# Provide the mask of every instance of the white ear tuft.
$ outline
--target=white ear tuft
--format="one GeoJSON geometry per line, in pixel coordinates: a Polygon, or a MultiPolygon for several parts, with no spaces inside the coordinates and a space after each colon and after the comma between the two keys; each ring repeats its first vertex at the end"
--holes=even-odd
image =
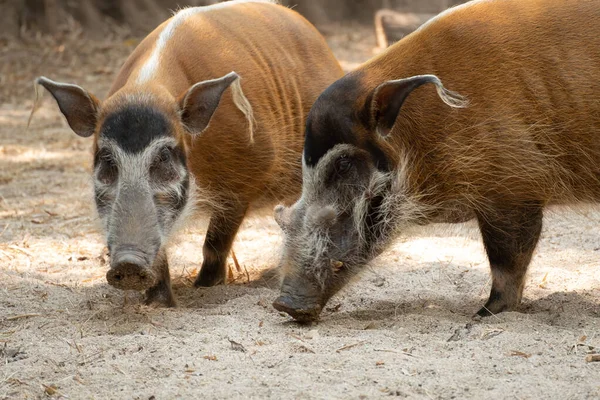
{"type": "Polygon", "coordinates": [[[281,205],[277,205],[274,209],[274,218],[277,223],[283,231],[286,231],[290,223],[290,209],[280,204],[281,205]]]}

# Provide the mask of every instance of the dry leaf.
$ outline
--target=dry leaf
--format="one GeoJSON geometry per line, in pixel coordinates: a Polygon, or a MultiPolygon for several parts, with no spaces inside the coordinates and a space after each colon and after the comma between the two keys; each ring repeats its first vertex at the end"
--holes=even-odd
{"type": "Polygon", "coordinates": [[[246,352],[246,350],[244,346],[240,343],[238,343],[230,339],[228,339],[231,345],[232,350],[243,352],[246,352]]]}
{"type": "Polygon", "coordinates": [[[57,386],[53,384],[49,385],[41,384],[43,385],[45,389],[44,391],[47,395],[52,396],[58,393],[58,388],[57,386]]]}
{"type": "Polygon", "coordinates": [[[366,341],[361,341],[350,345],[346,345],[342,347],[337,349],[336,352],[338,352],[350,349],[364,344],[368,342],[366,341]]]}
{"type": "Polygon", "coordinates": [[[545,289],[546,288],[547,278],[549,273],[547,272],[544,276],[541,282],[538,286],[545,289]]]}
{"type": "Polygon", "coordinates": [[[499,328],[495,329],[492,329],[487,331],[482,334],[481,339],[483,340],[487,340],[499,335],[504,332],[504,330],[499,328]]]}

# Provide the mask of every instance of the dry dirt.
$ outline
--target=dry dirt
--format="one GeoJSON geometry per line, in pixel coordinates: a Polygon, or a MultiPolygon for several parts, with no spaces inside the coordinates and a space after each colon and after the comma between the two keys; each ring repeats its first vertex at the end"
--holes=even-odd
{"type": "MultiPolygon", "coordinates": [[[[185,231],[169,255],[180,308],[167,310],[142,307],[138,293],[126,294],[108,286],[104,277],[107,268],[91,202],[89,141],[72,134],[48,95],[27,133],[25,127],[31,103],[31,80],[38,74],[78,83],[103,96],[111,78],[137,41],[108,40],[103,43],[89,43],[76,38],[63,38],[64,46],[40,38],[22,44],[3,42],[0,47],[0,275],[0,398],[170,399],[175,398],[376,398],[386,396],[433,399],[464,398],[598,398],[600,394],[600,363],[586,363],[586,355],[600,348],[600,243],[598,239],[600,213],[593,210],[558,210],[548,215],[541,243],[531,266],[522,309],[473,323],[471,316],[487,298],[490,274],[477,232],[473,224],[453,229],[440,225],[400,240],[355,282],[331,301],[318,324],[301,327],[269,306],[277,293],[276,279],[258,279],[261,271],[276,264],[280,232],[269,216],[248,219],[233,248],[252,279],[248,284],[245,272],[234,274],[235,283],[208,289],[194,289],[190,283],[201,261],[202,223],[185,231]]],[[[359,27],[330,27],[327,31],[331,45],[348,69],[371,56],[374,40],[370,31],[359,27]]]]}

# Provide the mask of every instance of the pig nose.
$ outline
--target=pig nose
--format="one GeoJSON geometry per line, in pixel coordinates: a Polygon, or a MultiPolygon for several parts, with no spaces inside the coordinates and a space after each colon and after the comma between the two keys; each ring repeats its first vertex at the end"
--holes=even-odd
{"type": "Polygon", "coordinates": [[[273,307],[277,310],[286,313],[299,322],[304,323],[311,322],[317,320],[322,308],[319,304],[305,304],[300,299],[285,295],[281,295],[273,303],[273,307]]]}
{"type": "Polygon", "coordinates": [[[106,276],[108,283],[113,287],[124,290],[145,290],[155,285],[157,278],[144,259],[134,254],[123,254],[125,255],[116,256],[114,262],[111,267],[106,276]]]}

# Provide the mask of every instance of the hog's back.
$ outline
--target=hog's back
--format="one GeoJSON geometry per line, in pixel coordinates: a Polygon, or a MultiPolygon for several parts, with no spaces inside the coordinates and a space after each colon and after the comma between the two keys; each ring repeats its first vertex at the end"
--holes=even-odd
{"type": "MultiPolygon", "coordinates": [[[[214,199],[222,198],[228,201],[289,200],[299,193],[301,182],[301,155],[305,118],[313,102],[326,87],[342,75],[342,70],[320,33],[307,21],[295,11],[279,5],[266,3],[241,2],[236,4],[200,8],[174,29],[162,51],[151,85],[165,87],[176,100],[192,85],[198,82],[218,78],[234,70],[241,78],[241,86],[252,107],[254,115],[254,143],[250,142],[249,124],[245,116],[234,103],[231,90],[226,91],[207,129],[197,137],[185,135],[189,166],[201,191],[214,199]]],[[[169,19],[142,41],[126,62],[114,84],[111,93],[117,91],[135,81],[136,71],[147,62],[165,29],[174,26],[169,19]]]]}
{"type": "Polygon", "coordinates": [[[436,18],[366,65],[363,71],[368,80],[376,81],[429,73],[436,74],[447,88],[463,95],[470,101],[466,109],[451,109],[440,101],[432,87],[424,87],[415,91],[403,106],[390,141],[398,153],[408,153],[414,161],[413,173],[418,189],[437,199],[457,200],[476,205],[486,201],[504,203],[534,201],[546,204],[579,201],[600,201],[600,8],[595,1],[571,0],[487,0],[465,5],[436,18]]]}

